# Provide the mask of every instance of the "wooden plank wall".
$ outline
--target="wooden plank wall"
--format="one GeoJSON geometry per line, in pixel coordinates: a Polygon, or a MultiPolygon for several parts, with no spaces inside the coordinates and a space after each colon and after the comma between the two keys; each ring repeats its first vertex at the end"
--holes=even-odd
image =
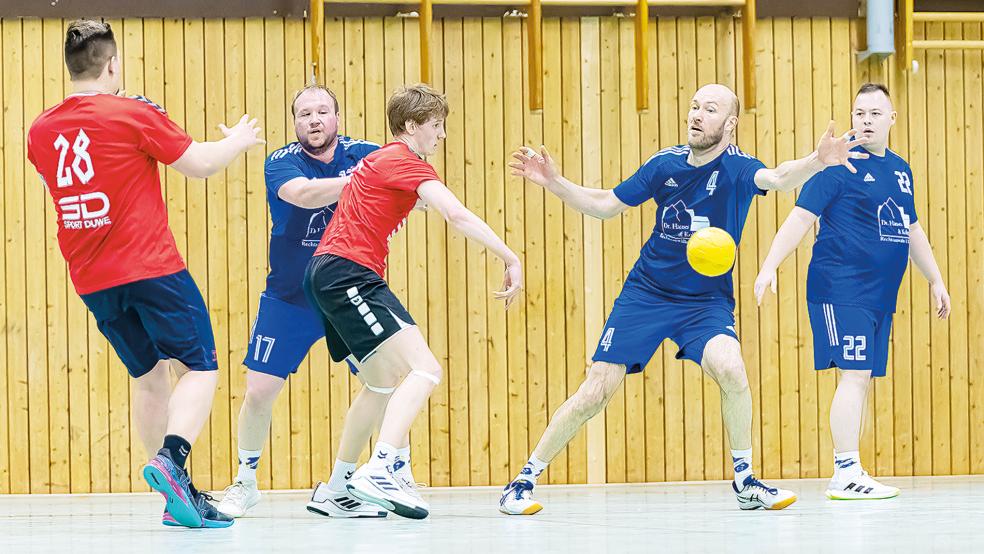
{"type": "MultiPolygon", "coordinates": [[[[556,408],[578,386],[606,315],[655,220],[652,203],[605,223],[583,218],[543,191],[508,175],[504,164],[510,151],[522,143],[548,145],[567,176],[590,187],[613,187],[658,148],[681,142],[689,97],[699,84],[718,81],[742,90],[740,30],[730,17],[660,18],[650,27],[651,111],[639,115],[634,109],[632,22],[626,18],[545,19],[543,31],[545,107],[541,115],[527,111],[526,36],[520,19],[447,19],[434,22],[433,76],[451,102],[447,142],[431,161],[453,191],[521,253],[526,263],[526,297],[508,314],[488,294],[500,284],[501,266],[447,227],[436,214],[415,214],[393,244],[389,279],[427,335],[446,375],[412,432],[415,474],[434,486],[502,484],[519,469],[556,408]]],[[[876,384],[863,443],[864,463],[879,476],[984,473],[984,330],[968,323],[984,312],[984,142],[981,52],[920,51],[918,74],[895,74],[894,64],[854,63],[855,21],[816,18],[760,20],[756,62],[758,111],[742,114],[738,143],[768,164],[808,153],[831,116],[846,129],[853,93],[865,79],[888,81],[900,112],[892,146],[912,162],[919,215],[933,242],[955,305],[950,323],[932,320],[927,283],[911,269],[901,287],[889,376],[876,384]]],[[[0,22],[0,174],[3,180],[0,322],[0,493],[145,491],[138,470],[145,457],[131,423],[128,377],[71,287],[56,244],[53,206],[25,157],[25,129],[42,109],[59,101],[70,87],[60,56],[65,20],[10,19],[0,22]]],[[[307,30],[303,21],[275,19],[179,20],[129,19],[113,22],[122,51],[127,90],[159,101],[197,139],[218,138],[217,124],[247,112],[261,119],[269,152],[292,139],[288,99],[305,81],[307,30]]],[[[170,221],[181,250],[211,309],[222,373],[210,424],[195,446],[192,468],[199,487],[224,488],[234,475],[236,422],[246,380],[241,361],[266,272],[269,225],[262,176],[263,150],[254,150],[215,179],[189,181],[170,169],[162,171],[170,221]]],[[[768,195],[751,210],[737,265],[738,318],[754,397],[755,469],[764,477],[819,477],[831,474],[832,454],[827,419],[836,376],[812,372],[811,337],[804,302],[810,239],[780,268],[780,293],[756,309],[751,282],[777,228],[794,203],[794,195],[768,195]]],[[[659,351],[643,375],[630,377],[612,403],[550,466],[549,483],[669,481],[726,478],[730,473],[716,387],[693,365],[675,360],[672,346],[659,351]]],[[[359,385],[318,344],[276,404],[271,435],[259,472],[262,487],[302,489],[327,476],[349,401],[359,385]]],[[[415,20],[367,18],[326,21],[324,67],[341,103],[346,134],[385,142],[384,104],[391,90],[418,77],[418,36],[415,20]]],[[[916,37],[980,39],[981,24],[919,24],[916,37]]]]}

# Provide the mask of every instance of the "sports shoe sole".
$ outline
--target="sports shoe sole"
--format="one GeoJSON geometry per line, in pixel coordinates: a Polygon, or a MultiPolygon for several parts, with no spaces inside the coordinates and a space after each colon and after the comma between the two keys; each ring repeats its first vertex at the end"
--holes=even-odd
{"type": "Polygon", "coordinates": [[[768,510],[780,510],[789,506],[798,500],[797,496],[793,495],[791,497],[776,503],[770,507],[759,504],[743,503],[739,500],[739,508],[742,510],[755,510],[760,508],[768,510]]]}
{"type": "Polygon", "coordinates": [[[532,515],[537,513],[541,511],[543,507],[540,503],[536,502],[520,512],[510,511],[501,506],[500,505],[499,511],[504,514],[509,515],[532,515]]]}
{"type": "Polygon", "coordinates": [[[386,511],[378,511],[374,513],[336,512],[332,512],[320,509],[320,507],[312,503],[309,503],[305,506],[308,512],[335,519],[359,519],[380,518],[384,518],[388,515],[386,511]]]}
{"type": "Polygon", "coordinates": [[[852,496],[845,495],[843,491],[827,490],[826,493],[827,498],[831,500],[844,500],[848,501],[853,500],[882,500],[897,497],[900,493],[899,489],[894,492],[895,493],[878,495],[852,496]]]}
{"type": "Polygon", "coordinates": [[[150,487],[164,496],[166,500],[167,510],[171,515],[176,523],[182,526],[194,528],[205,527],[203,519],[191,502],[190,498],[172,478],[169,471],[157,460],[153,458],[143,469],[143,477],[150,487]]]}
{"type": "Polygon", "coordinates": [[[350,481],[346,486],[349,493],[360,500],[378,505],[389,511],[394,513],[399,516],[411,519],[423,519],[427,517],[429,513],[426,509],[402,503],[394,500],[372,484],[368,479],[363,478],[359,481],[369,482],[369,490],[358,489],[350,481]]]}

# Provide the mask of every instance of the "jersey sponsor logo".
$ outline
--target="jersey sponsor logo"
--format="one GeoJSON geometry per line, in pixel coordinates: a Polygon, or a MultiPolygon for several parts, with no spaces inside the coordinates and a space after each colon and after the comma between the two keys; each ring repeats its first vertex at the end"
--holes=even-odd
{"type": "Polygon", "coordinates": [[[608,352],[612,344],[615,327],[610,327],[606,329],[600,342],[603,351],[608,352]]]}
{"type": "Polygon", "coordinates": [[[880,240],[886,242],[909,243],[909,234],[910,216],[905,213],[904,209],[895,202],[893,198],[890,197],[878,207],[876,215],[878,223],[880,240]]]}
{"type": "Polygon", "coordinates": [[[664,182],[664,186],[671,187],[678,187],[678,185],[676,181],[671,177],[664,182]]]}
{"type": "Polygon", "coordinates": [[[689,209],[683,200],[679,200],[673,204],[664,207],[660,221],[660,237],[664,239],[682,243],[686,243],[694,232],[710,226],[709,219],[695,214],[694,210],[689,209]]]}
{"type": "Polygon", "coordinates": [[[871,173],[867,173],[864,178],[864,182],[875,182],[875,178],[871,173]]]}
{"type": "Polygon", "coordinates": [[[301,245],[305,247],[317,247],[331,217],[333,213],[332,208],[326,207],[313,213],[309,220],[306,233],[305,238],[301,240],[301,245]]]}
{"type": "Polygon", "coordinates": [[[96,229],[113,223],[108,215],[110,204],[109,198],[103,192],[93,192],[75,196],[69,196],[59,199],[58,203],[62,213],[61,220],[65,229],[96,229]]]}
{"type": "Polygon", "coordinates": [[[706,189],[709,193],[708,196],[713,196],[714,192],[717,188],[717,184],[716,184],[719,171],[715,170],[710,176],[706,185],[706,189]]]}

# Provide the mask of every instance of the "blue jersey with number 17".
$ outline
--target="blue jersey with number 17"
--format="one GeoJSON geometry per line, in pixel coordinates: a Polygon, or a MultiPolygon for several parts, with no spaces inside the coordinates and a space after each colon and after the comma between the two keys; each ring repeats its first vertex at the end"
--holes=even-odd
{"type": "Polygon", "coordinates": [[[766,194],[754,184],[755,173],[765,167],[763,163],[732,145],[710,162],[696,168],[688,163],[690,148],[684,145],[666,148],[655,154],[631,177],[616,187],[613,192],[625,205],[636,206],[652,198],[659,207],[652,235],[643,247],[638,260],[626,280],[626,287],[636,286],[674,300],[690,301],[708,299],[724,299],[734,306],[733,286],[731,272],[715,277],[700,276],[689,264],[686,255],[686,244],[691,235],[699,229],[711,226],[724,229],[738,244],[753,197],[766,194]]]}
{"type": "MultiPolygon", "coordinates": [[[[909,226],[917,222],[914,204],[911,169],[904,159],[888,149],[883,157],[871,154],[867,159],[851,160],[858,172],[852,174],[843,166],[831,167],[814,176],[804,187],[797,201],[798,206],[820,217],[820,227],[807,276],[807,300],[816,303],[856,306],[884,312],[894,312],[900,283],[907,266],[909,251],[909,226]]],[[[864,152],[860,146],[854,150],[864,152]]]]}

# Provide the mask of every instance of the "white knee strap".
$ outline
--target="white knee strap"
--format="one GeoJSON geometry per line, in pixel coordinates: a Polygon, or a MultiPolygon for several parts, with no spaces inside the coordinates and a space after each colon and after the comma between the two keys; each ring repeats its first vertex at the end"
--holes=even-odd
{"type": "Polygon", "coordinates": [[[410,375],[416,375],[431,381],[437,386],[440,382],[440,378],[434,374],[421,370],[414,370],[410,372],[410,375]]]}
{"type": "Polygon", "coordinates": [[[391,394],[395,391],[396,387],[376,387],[364,382],[363,383],[365,387],[372,392],[379,394],[383,394],[387,395],[391,394]]]}

